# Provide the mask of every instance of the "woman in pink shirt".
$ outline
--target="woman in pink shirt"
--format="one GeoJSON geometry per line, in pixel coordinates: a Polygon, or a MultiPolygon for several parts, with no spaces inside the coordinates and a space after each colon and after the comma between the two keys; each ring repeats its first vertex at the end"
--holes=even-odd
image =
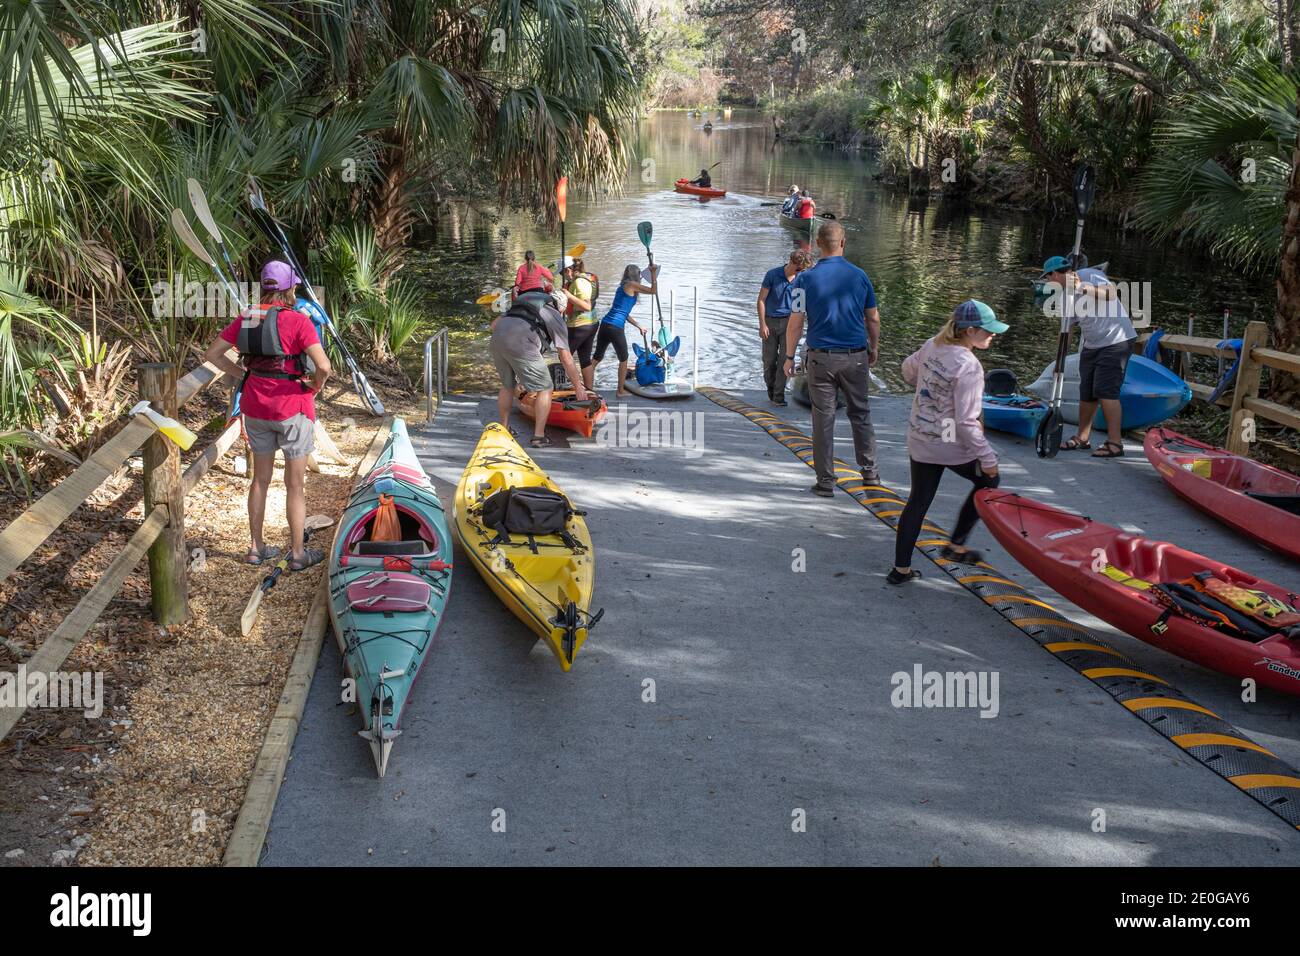
{"type": "Polygon", "coordinates": [[[973,350],[989,348],[994,336],[1009,329],[985,303],[970,299],[958,306],[942,330],[902,363],[903,378],[916,389],[907,433],[912,482],[909,497],[898,523],[895,564],[886,580],[896,585],[921,577],[920,571],[911,568],[911,556],[927,512],[937,492],[945,468],[954,471],[975,485],[962,507],[949,544],[941,552],[946,559],[966,563],[979,563],[983,555],[964,544],[978,519],[974,501],[975,490],[998,486],[997,455],[985,437],[981,415],[985,372],[973,350]]]}
{"type": "Polygon", "coordinates": [[[525,261],[518,269],[516,274],[515,289],[516,296],[526,292],[538,290],[551,291],[545,286],[554,284],[554,277],[550,270],[537,264],[534,250],[528,250],[525,255],[525,261]]]}

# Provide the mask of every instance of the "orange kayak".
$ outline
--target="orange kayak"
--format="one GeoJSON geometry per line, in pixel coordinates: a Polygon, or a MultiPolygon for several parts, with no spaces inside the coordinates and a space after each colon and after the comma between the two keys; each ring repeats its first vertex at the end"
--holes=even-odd
{"type": "Polygon", "coordinates": [[[675,191],[681,193],[696,195],[712,198],[718,198],[726,195],[726,191],[717,189],[704,187],[693,185],[686,179],[678,179],[675,184],[675,191]]]}
{"type": "MultiPolygon", "coordinates": [[[[552,393],[552,402],[547,421],[548,425],[566,429],[588,438],[592,436],[595,426],[606,416],[607,408],[604,400],[592,393],[595,402],[581,403],[574,401],[574,390],[557,390],[552,393]]],[[[525,416],[535,420],[535,404],[537,392],[525,392],[518,400],[520,409],[525,416]]]]}

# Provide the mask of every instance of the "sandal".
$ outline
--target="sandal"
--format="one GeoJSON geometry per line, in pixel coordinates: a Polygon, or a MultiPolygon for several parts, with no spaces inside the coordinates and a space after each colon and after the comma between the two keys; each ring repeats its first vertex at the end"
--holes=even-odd
{"type": "Polygon", "coordinates": [[[1099,450],[1093,453],[1092,457],[1097,458],[1116,458],[1124,456],[1124,449],[1122,444],[1108,441],[1100,446],[1099,450]]]}
{"type": "Polygon", "coordinates": [[[1061,444],[1061,450],[1078,450],[1080,451],[1092,449],[1090,442],[1082,441],[1077,434],[1061,444]]]}
{"type": "Polygon", "coordinates": [[[941,556],[950,561],[967,564],[977,564],[983,561],[984,557],[983,553],[977,550],[967,548],[959,550],[949,545],[943,548],[941,552],[941,556]]]}
{"type": "Polygon", "coordinates": [[[900,573],[895,567],[888,574],[886,579],[889,584],[897,586],[922,577],[922,573],[916,569],[910,569],[908,573],[904,574],[900,573]]]}
{"type": "Polygon", "coordinates": [[[553,441],[548,436],[544,435],[540,436],[534,436],[530,441],[530,446],[534,448],[541,448],[550,447],[553,445],[553,441]]]}
{"type": "Polygon", "coordinates": [[[289,570],[297,572],[302,571],[322,562],[325,557],[325,553],[322,549],[309,547],[305,547],[303,560],[291,559],[288,565],[289,570]]]}
{"type": "Polygon", "coordinates": [[[277,547],[264,544],[259,552],[250,547],[244,559],[244,563],[251,566],[258,566],[266,562],[278,560],[282,554],[282,550],[277,547]]]}

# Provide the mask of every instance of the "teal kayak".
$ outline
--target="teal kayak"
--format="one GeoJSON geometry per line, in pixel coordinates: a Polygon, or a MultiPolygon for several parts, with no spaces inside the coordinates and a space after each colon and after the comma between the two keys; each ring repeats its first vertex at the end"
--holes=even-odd
{"type": "Polygon", "coordinates": [[[1008,396],[997,396],[984,393],[982,409],[985,427],[1033,439],[1041,422],[1046,417],[1048,410],[1047,402],[1034,396],[1018,392],[1008,396]]]}
{"type": "Polygon", "coordinates": [[[369,742],[379,777],[384,776],[406,702],[439,627],[451,585],[452,543],[442,505],[412,448],[403,419],[394,419],[387,442],[371,470],[358,482],[344,512],[330,557],[330,611],[333,629],[350,678],[364,726],[358,734],[369,742]],[[391,505],[397,513],[397,534],[376,532],[376,518],[391,505]]]}

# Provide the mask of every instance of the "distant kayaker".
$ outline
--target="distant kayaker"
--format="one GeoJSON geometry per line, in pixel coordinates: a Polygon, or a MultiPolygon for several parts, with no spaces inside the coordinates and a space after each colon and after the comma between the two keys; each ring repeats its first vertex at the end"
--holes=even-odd
{"type": "Polygon", "coordinates": [[[261,302],[236,318],[207,350],[203,358],[225,371],[243,377],[241,404],[248,441],[253,453],[253,475],[247,502],[252,543],[244,561],[254,565],[279,559],[283,551],[265,543],[263,533],[266,499],[274,468],[276,451],[282,451],[285,459],[284,475],[292,570],[301,570],[320,562],[325,555],[320,549],[304,547],[306,457],[314,450],[315,397],[331,374],[331,366],[310,317],[294,309],[295,289],[301,280],[286,262],[269,261],[260,274],[261,302]],[[230,361],[225,355],[232,345],[240,352],[241,366],[230,361]]]}
{"type": "Polygon", "coordinates": [[[958,306],[941,331],[903,361],[902,376],[915,390],[907,437],[911,476],[910,496],[898,522],[895,563],[886,580],[894,586],[921,577],[921,572],[911,568],[911,555],[946,468],[971,481],[974,486],[961,508],[950,542],[941,552],[945,559],[965,563],[976,563],[983,559],[981,553],[964,546],[978,519],[974,499],[975,491],[999,485],[997,454],[985,436],[981,418],[985,371],[973,350],[987,348],[995,336],[1009,329],[984,302],[969,300],[958,306]]]}
{"type": "Polygon", "coordinates": [[[1082,347],[1079,362],[1079,413],[1077,433],[1060,445],[1063,450],[1090,450],[1090,433],[1099,404],[1108,430],[1107,439],[1091,457],[1114,458],[1123,457],[1121,392],[1136,332],[1116,287],[1099,268],[1082,268],[1074,272],[1070,258],[1055,255],[1044,263],[1041,279],[1050,294],[1045,308],[1066,308],[1070,317],[1070,326],[1080,326],[1082,347]]]}
{"type": "Polygon", "coordinates": [[[645,335],[646,329],[630,316],[640,293],[653,294],[657,292],[657,264],[652,272],[650,286],[641,282],[641,269],[635,264],[629,264],[625,269],[622,280],[609,310],[602,318],[597,335],[592,370],[593,380],[596,368],[603,359],[609,346],[613,345],[619,361],[616,395],[621,398],[628,394],[625,387],[629,352],[624,327],[628,322],[645,335]]]}
{"type": "Polygon", "coordinates": [[[712,187],[711,177],[708,169],[702,169],[699,177],[690,181],[692,185],[708,188],[712,187]]]}
{"type": "Polygon", "coordinates": [[[803,219],[812,219],[816,213],[816,205],[806,191],[800,191],[799,198],[796,208],[796,218],[803,219]]]}
{"type": "Polygon", "coordinates": [[[785,265],[772,268],[764,275],[757,299],[758,327],[761,342],[763,373],[770,400],[778,406],[786,406],[785,394],[786,378],[784,366],[786,352],[785,339],[791,308],[790,282],[800,273],[811,267],[812,258],[809,252],[794,249],[785,265]]]}
{"type": "Polygon", "coordinates": [[[837,392],[845,397],[857,464],[866,483],[878,483],[874,433],[869,410],[870,367],[877,362],[880,339],[880,321],[874,290],[866,272],[844,259],[845,233],[839,221],[829,221],[819,230],[816,239],[821,256],[816,264],[791,282],[792,310],[786,333],[785,375],[793,375],[794,350],[807,324],[806,377],[812,410],[813,451],[817,481],[809,491],[826,498],[834,496],[834,438],[837,392]]]}
{"type": "Polygon", "coordinates": [[[797,206],[800,200],[800,190],[797,184],[791,186],[789,194],[782,204],[781,210],[782,214],[793,217],[797,210],[797,206]]]}
{"type": "Polygon", "coordinates": [[[599,322],[593,311],[595,295],[594,278],[583,269],[581,261],[566,256],[564,260],[564,291],[567,299],[566,318],[568,330],[569,347],[576,360],[586,387],[590,390],[594,385],[594,372],[592,355],[599,322]]]}
{"type": "Polygon", "coordinates": [[[525,261],[517,270],[514,289],[516,296],[532,291],[549,291],[554,282],[554,277],[549,269],[536,263],[536,256],[534,250],[528,250],[525,254],[525,261]]]}
{"type": "Polygon", "coordinates": [[[552,349],[556,350],[560,362],[574,387],[576,402],[585,402],[587,397],[581,374],[574,362],[568,338],[568,331],[563,313],[567,303],[566,295],[558,290],[552,294],[535,291],[522,294],[508,311],[493,321],[489,350],[501,381],[498,397],[499,421],[508,428],[515,397],[522,391],[537,392],[532,447],[548,447],[553,443],[545,434],[554,385],[544,354],[552,349]]]}

